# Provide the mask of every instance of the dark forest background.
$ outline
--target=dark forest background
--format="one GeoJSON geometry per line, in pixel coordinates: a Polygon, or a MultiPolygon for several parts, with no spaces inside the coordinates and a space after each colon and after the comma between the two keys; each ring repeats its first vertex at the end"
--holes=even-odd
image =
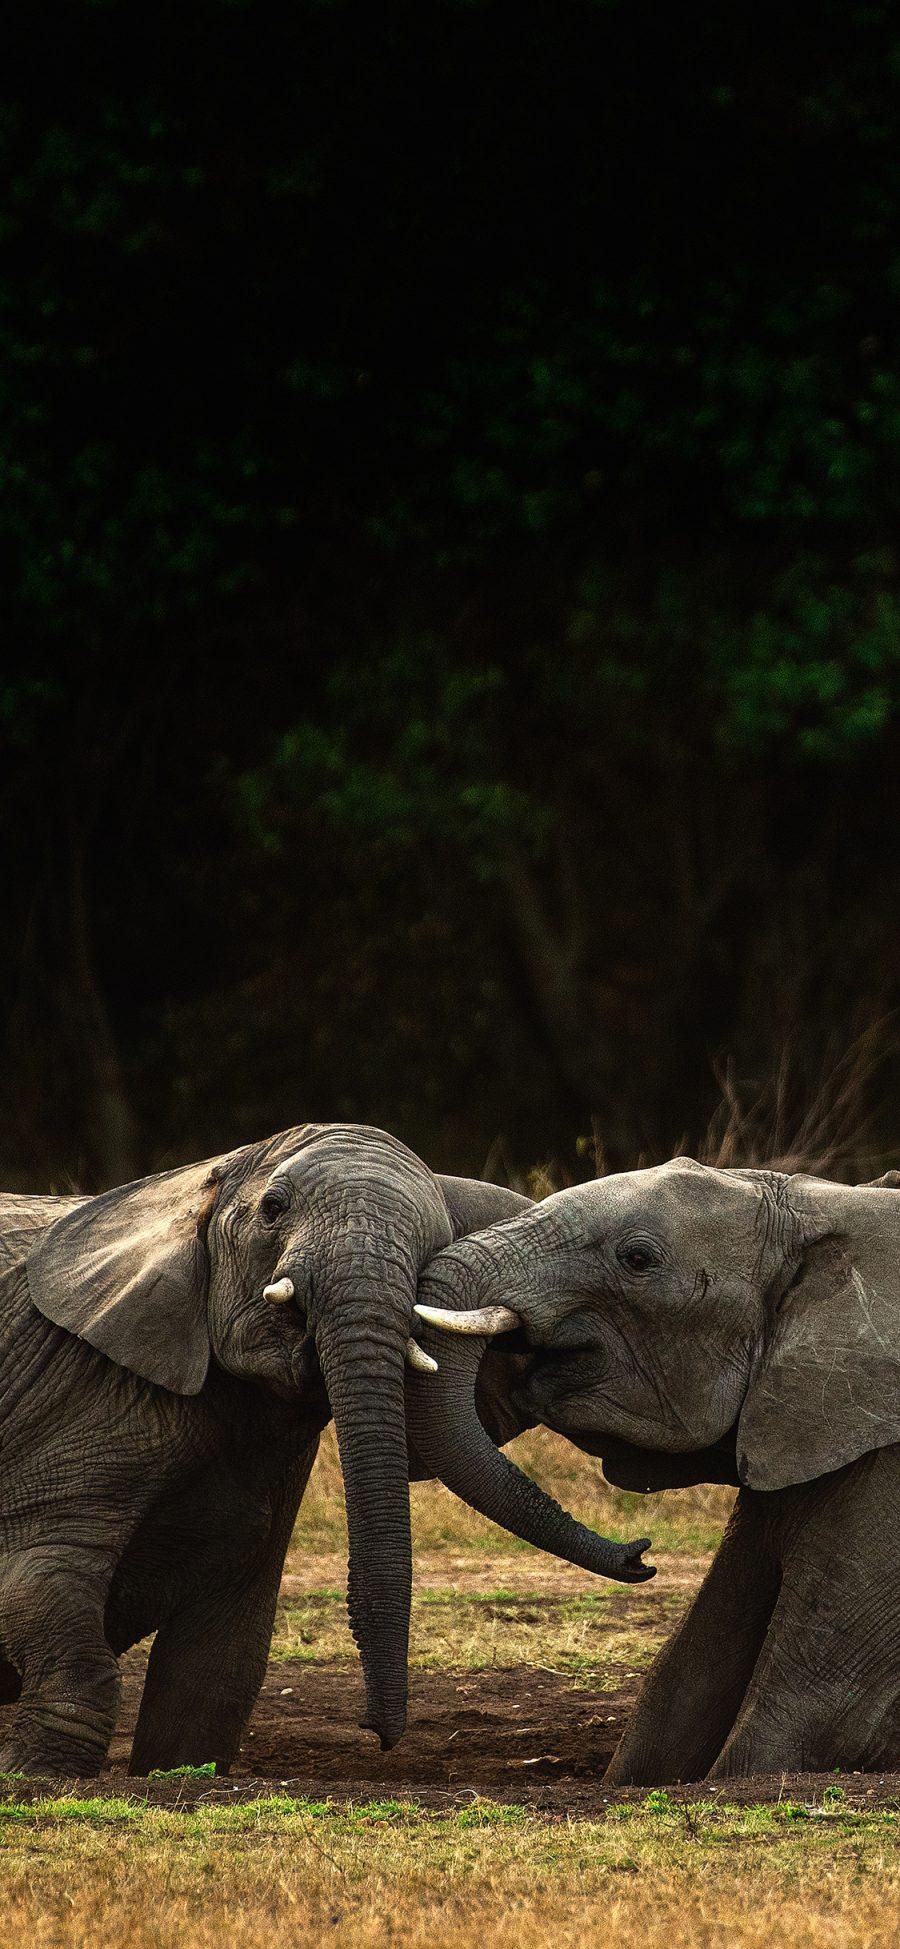
{"type": "Polygon", "coordinates": [[[900,1143],[893,1012],[900,1001],[900,21],[890,4],[648,6],[643,0],[300,0],[288,11],[232,0],[149,7],[88,0],[17,12],[2,75],[2,783],[2,1177],[11,1186],[98,1186],[312,1117],[384,1123],[439,1166],[503,1176],[548,1160],[557,1179],[592,1169],[598,1139],[613,1166],[701,1141],[721,1094],[757,1102],[777,1072],[783,1125],[832,1093],[864,1163],[900,1143]]]}

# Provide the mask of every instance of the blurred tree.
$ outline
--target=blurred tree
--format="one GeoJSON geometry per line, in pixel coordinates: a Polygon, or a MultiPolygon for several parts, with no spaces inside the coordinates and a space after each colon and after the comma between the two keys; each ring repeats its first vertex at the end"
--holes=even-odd
{"type": "Polygon", "coordinates": [[[792,1036],[801,1091],[828,1040],[898,1000],[897,812],[900,178],[896,143],[900,42],[893,8],[832,0],[791,12],[578,1],[438,0],[434,6],[305,0],[290,13],[232,0],[137,14],[121,0],[62,0],[14,22],[0,121],[6,165],[0,310],[0,556],[7,595],[0,697],[8,929],[0,969],[6,1023],[6,1176],[98,1182],[310,1113],[386,1121],[440,1161],[478,1169],[499,1130],[516,1157],[566,1150],[595,1113],[615,1161],[664,1147],[708,1116],[716,1049],[761,1072],[792,1036]]]}

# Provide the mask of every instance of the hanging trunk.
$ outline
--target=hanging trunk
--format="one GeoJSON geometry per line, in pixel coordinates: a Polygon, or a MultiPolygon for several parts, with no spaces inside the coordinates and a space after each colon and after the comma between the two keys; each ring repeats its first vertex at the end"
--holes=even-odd
{"type": "Polygon", "coordinates": [[[379,1734],[383,1751],[393,1746],[404,1731],[408,1690],[407,1666],[411,1578],[411,1552],[404,1393],[404,1340],[393,1349],[386,1341],[372,1342],[373,1307],[384,1306],[383,1291],[354,1313],[342,1308],[339,1330],[323,1328],[317,1336],[317,1346],[334,1418],[343,1477],[349,1537],[348,1609],[351,1628],[360,1653],[367,1694],[366,1726],[379,1734]]]}

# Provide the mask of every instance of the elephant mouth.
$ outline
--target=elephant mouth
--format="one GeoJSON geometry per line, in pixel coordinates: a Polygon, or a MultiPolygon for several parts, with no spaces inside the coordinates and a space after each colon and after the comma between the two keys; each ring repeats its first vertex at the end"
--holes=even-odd
{"type": "Polygon", "coordinates": [[[515,1430],[540,1423],[570,1436],[568,1406],[572,1398],[599,1387],[608,1364],[595,1344],[578,1350],[568,1348],[555,1352],[532,1347],[521,1329],[488,1344],[480,1366],[475,1393],[480,1420],[497,1445],[510,1438],[506,1421],[515,1420],[515,1430]]]}
{"type": "Polygon", "coordinates": [[[530,1402],[531,1378],[541,1361],[541,1356],[529,1345],[523,1328],[489,1342],[480,1361],[475,1386],[475,1399],[478,1418],[495,1446],[501,1447],[525,1428],[532,1426],[540,1418],[530,1402]]]}
{"type": "Polygon", "coordinates": [[[534,1353],[512,1383],[511,1394],[520,1412],[572,1438],[572,1401],[588,1392],[595,1398],[608,1372],[608,1365],[596,1345],[577,1350],[569,1348],[556,1354],[549,1352],[534,1353]]]}
{"type": "Polygon", "coordinates": [[[311,1413],[325,1425],[331,1418],[332,1410],[313,1335],[307,1334],[291,1355],[292,1391],[300,1393],[305,1406],[309,1406],[311,1413]]]}

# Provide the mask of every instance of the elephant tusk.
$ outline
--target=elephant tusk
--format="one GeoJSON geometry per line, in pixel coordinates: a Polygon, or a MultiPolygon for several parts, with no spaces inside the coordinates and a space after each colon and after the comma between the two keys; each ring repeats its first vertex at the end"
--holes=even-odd
{"type": "Polygon", "coordinates": [[[285,1277],[272,1284],[267,1285],[263,1290],[263,1297],[268,1303],[278,1305],[286,1303],[294,1297],[295,1290],[293,1281],[289,1277],[285,1277]]]}
{"type": "Polygon", "coordinates": [[[413,1369],[423,1373],[433,1373],[438,1371],[438,1363],[418,1344],[414,1338],[410,1337],[406,1344],[406,1357],[409,1364],[413,1369]]]}
{"type": "Polygon", "coordinates": [[[444,1330],[461,1334],[479,1335],[489,1337],[514,1330],[522,1324],[517,1313],[504,1306],[492,1306],[469,1310],[449,1310],[417,1304],[414,1309],[417,1314],[429,1323],[444,1330]]]}

